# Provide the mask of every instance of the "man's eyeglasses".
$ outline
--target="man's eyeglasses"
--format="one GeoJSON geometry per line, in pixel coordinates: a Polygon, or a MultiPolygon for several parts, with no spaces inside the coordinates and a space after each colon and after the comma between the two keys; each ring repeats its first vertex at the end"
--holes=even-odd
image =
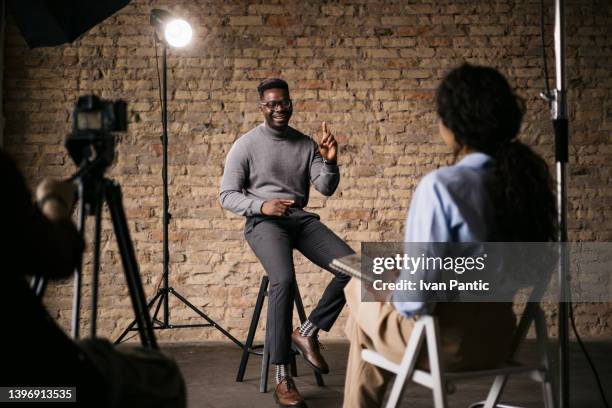
{"type": "Polygon", "coordinates": [[[282,99],[284,100],[276,101],[260,102],[260,105],[270,110],[275,110],[279,107],[281,107],[285,109],[289,109],[292,105],[292,103],[291,99],[282,99]]]}

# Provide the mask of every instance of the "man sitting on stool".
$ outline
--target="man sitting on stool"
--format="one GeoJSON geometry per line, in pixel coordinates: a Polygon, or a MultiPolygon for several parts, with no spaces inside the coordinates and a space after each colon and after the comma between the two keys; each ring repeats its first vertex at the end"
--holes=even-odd
{"type": "Polygon", "coordinates": [[[227,156],[221,185],[220,200],[225,209],[246,217],[245,238],[265,269],[270,281],[269,302],[266,337],[272,363],[276,365],[276,381],[275,398],[281,407],[305,407],[302,397],[296,389],[288,369],[292,341],[310,366],[324,375],[330,370],[321,354],[317,338],[319,329],[329,331],[345,304],[343,289],[350,278],[331,270],[328,266],[333,259],[353,253],[352,249],[320,221],[318,215],[302,210],[308,203],[310,183],[325,196],[332,196],[339,183],[339,170],[337,164],[337,143],[324,122],[322,139],[318,143],[288,125],[293,111],[287,83],[281,79],[266,79],[259,84],[260,109],[265,119],[263,123],[236,140],[227,156]],[[304,323],[292,333],[292,316],[295,291],[295,273],[292,254],[294,247],[314,263],[335,275],[325,290],[318,304],[304,323]]]}

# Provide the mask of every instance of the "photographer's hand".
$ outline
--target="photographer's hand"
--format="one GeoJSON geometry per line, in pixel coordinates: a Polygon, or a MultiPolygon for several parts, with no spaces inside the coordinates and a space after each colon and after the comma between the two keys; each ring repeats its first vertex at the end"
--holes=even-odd
{"type": "Polygon", "coordinates": [[[36,200],[43,214],[52,221],[69,219],[73,209],[75,201],[76,185],[72,182],[66,181],[62,181],[46,178],[38,186],[36,192],[36,200]]]}

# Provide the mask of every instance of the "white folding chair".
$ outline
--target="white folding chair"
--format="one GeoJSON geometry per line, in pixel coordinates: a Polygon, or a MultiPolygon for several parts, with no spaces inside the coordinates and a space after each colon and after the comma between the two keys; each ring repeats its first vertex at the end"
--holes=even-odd
{"type": "Polygon", "coordinates": [[[486,400],[472,405],[471,407],[499,408],[511,406],[497,404],[510,375],[522,374],[542,384],[543,397],[546,408],[555,407],[547,331],[544,315],[538,303],[532,302],[527,304],[513,338],[509,362],[496,369],[445,373],[440,358],[439,330],[436,318],[432,315],[423,315],[416,322],[400,364],[393,363],[381,355],[371,350],[362,350],[362,359],[396,375],[386,407],[391,408],[398,407],[408,380],[432,389],[435,408],[447,408],[447,394],[454,392],[454,381],[464,379],[493,376],[495,378],[486,400]],[[532,323],[535,323],[538,354],[538,362],[533,365],[525,365],[514,361],[532,323]],[[414,368],[424,339],[426,339],[427,353],[430,368],[429,372],[414,368]]]}

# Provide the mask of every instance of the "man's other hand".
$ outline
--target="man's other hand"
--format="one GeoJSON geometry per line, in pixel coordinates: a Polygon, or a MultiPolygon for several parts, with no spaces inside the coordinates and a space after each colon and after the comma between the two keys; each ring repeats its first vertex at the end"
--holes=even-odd
{"type": "Polygon", "coordinates": [[[294,204],[294,200],[280,199],[274,199],[264,202],[264,203],[261,209],[262,214],[266,215],[277,216],[281,216],[285,215],[287,210],[290,206],[294,204]]]}

